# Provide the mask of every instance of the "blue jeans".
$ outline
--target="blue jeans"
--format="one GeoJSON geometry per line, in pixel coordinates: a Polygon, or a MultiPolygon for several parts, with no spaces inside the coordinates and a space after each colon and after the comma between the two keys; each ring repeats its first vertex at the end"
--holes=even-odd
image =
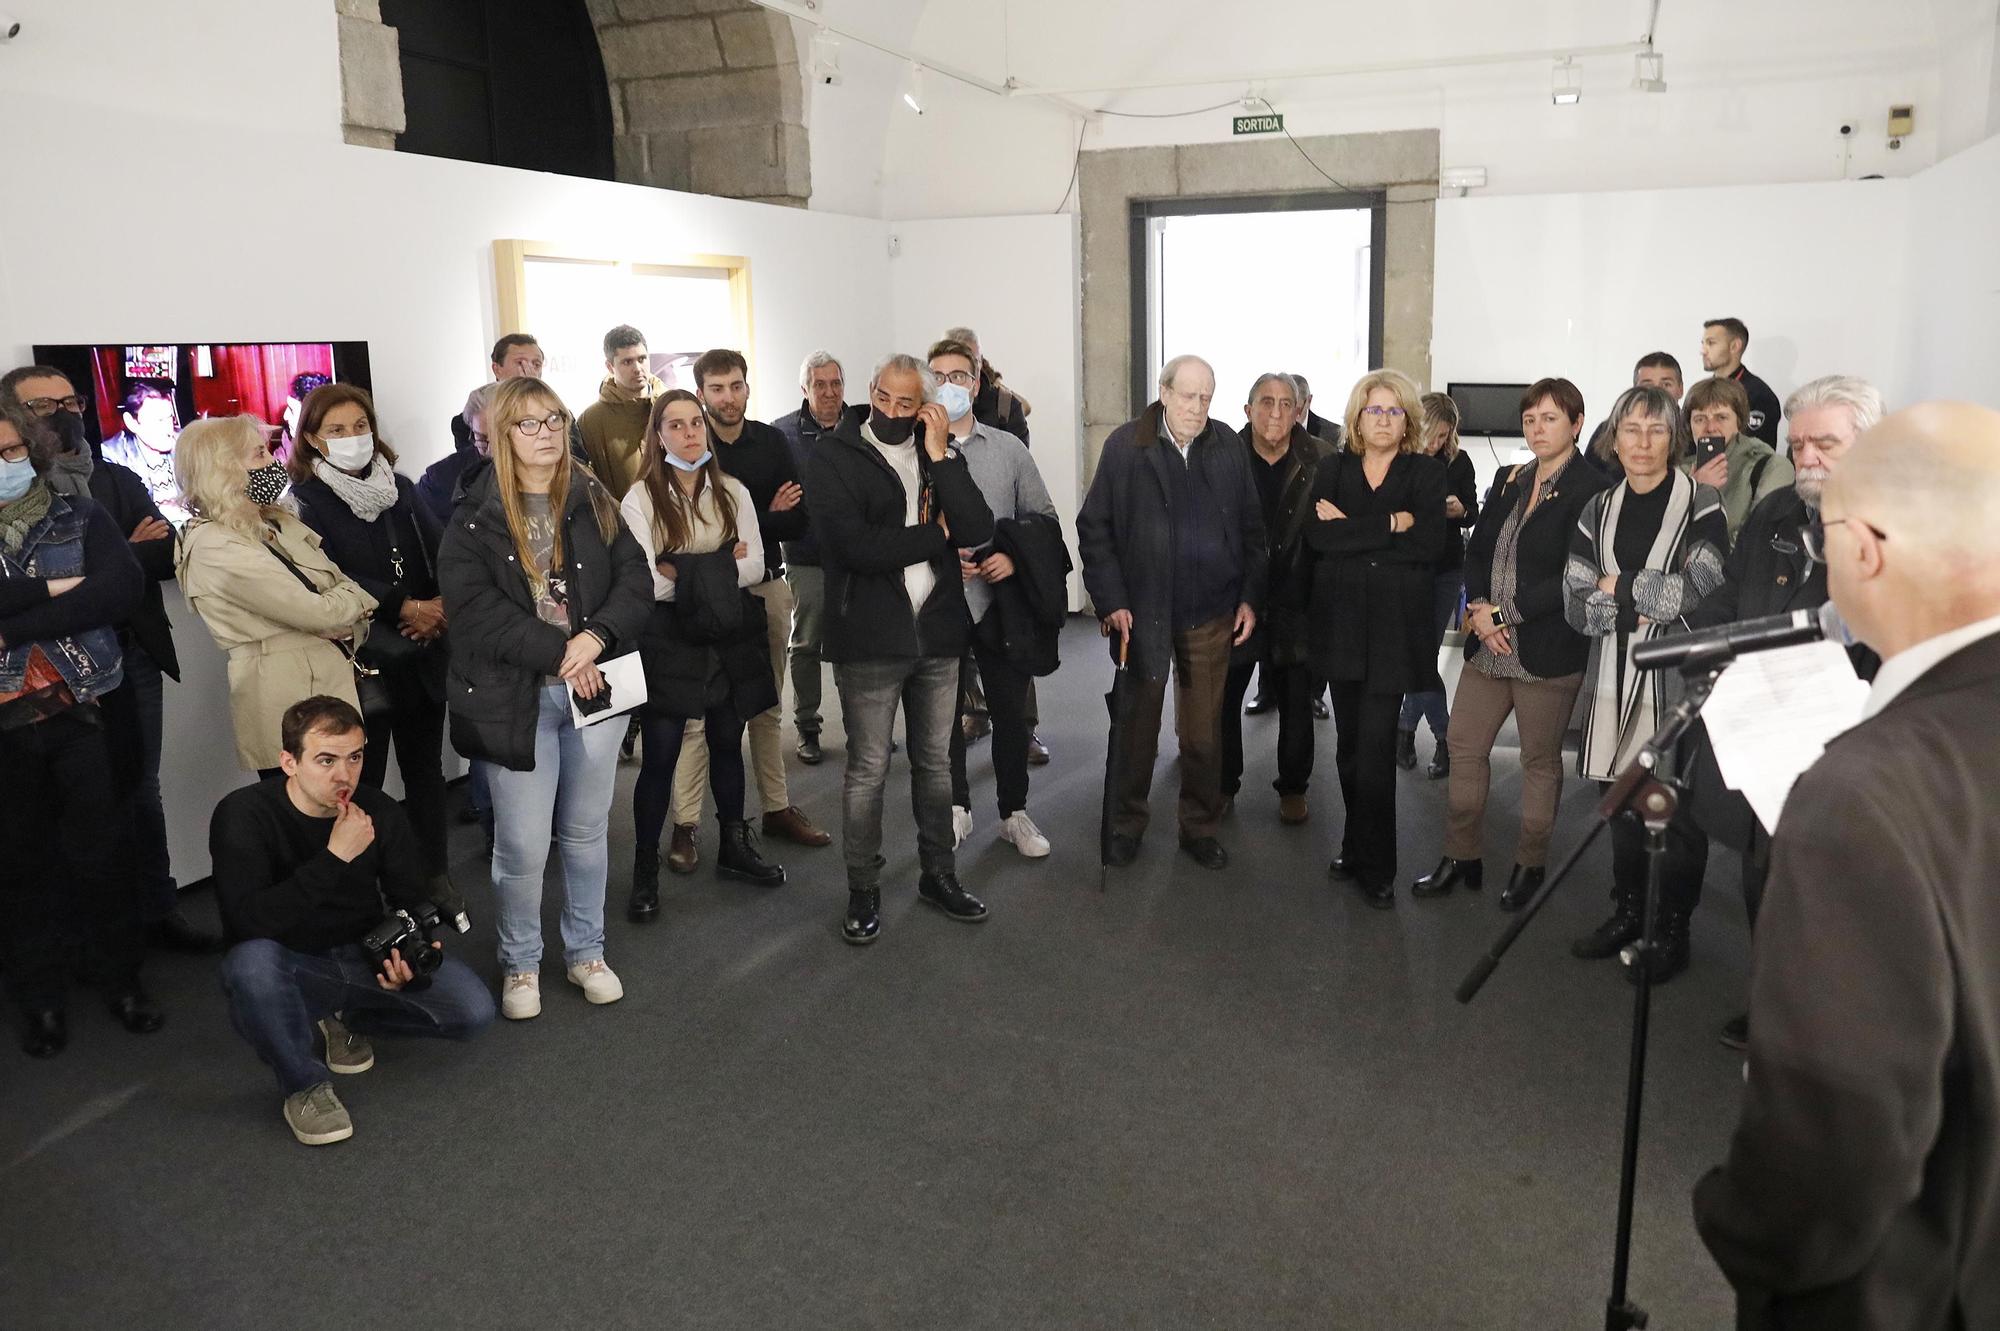
{"type": "Polygon", "coordinates": [[[881,853],[884,792],[889,768],[892,728],[899,705],[904,714],[921,872],[935,876],[955,872],[952,831],[950,741],[959,695],[959,659],[936,656],[838,663],[833,667],[847,736],[847,761],[843,781],[843,847],[849,890],[877,887],[885,861],[881,853]]]}
{"type": "MultiPolygon", "coordinates": [[[[1427,721],[1441,752],[1447,737],[1449,716],[1446,696],[1441,690],[1407,694],[1403,700],[1398,724],[1401,731],[1414,732],[1420,718],[1427,721]]],[[[1441,648],[1443,635],[1451,623],[1458,606],[1462,588],[1462,569],[1436,575],[1434,582],[1433,635],[1441,648]]]]}
{"type": "Polygon", "coordinates": [[[160,780],[163,733],[163,674],[155,660],[134,642],[127,642],[124,653],[124,688],[131,690],[138,727],[138,764],[131,800],[132,865],[141,920],[150,922],[162,919],[177,907],[177,885],[172,875],[160,780]]]}
{"type": "Polygon", "coordinates": [[[520,773],[492,763],[488,774],[497,833],[492,861],[500,960],[506,974],[537,971],[542,953],[542,891],[552,829],[558,843],[566,893],[561,925],[566,964],[574,967],[602,957],[604,951],[609,812],[617,774],[618,752],[626,727],[617,717],[579,731],[571,722],[568,688],[560,683],[541,689],[533,770],[520,773]]]}
{"type": "Polygon", "coordinates": [[[378,986],[373,959],[355,942],[320,953],[296,952],[269,938],[238,942],[224,958],[221,977],[233,1028],[275,1073],[282,1093],[288,1096],[330,1079],[323,1057],[316,1049],[314,1023],[338,1012],[344,1025],[357,1034],[410,1035],[467,1040],[489,1025],[496,1015],[494,1001],[485,984],[462,962],[447,956],[424,989],[389,992],[378,986]]]}

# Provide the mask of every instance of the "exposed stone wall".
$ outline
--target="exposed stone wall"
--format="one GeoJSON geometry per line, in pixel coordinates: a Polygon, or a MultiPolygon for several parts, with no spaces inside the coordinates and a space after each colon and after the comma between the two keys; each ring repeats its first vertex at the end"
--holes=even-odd
{"type": "MultiPolygon", "coordinates": [[[[1131,323],[1130,205],[1132,201],[1251,194],[1320,193],[1334,188],[1287,140],[1281,139],[1083,152],[1079,164],[1083,281],[1084,475],[1087,484],[1108,433],[1132,416],[1131,389],[1133,342],[1131,323]]],[[[1434,230],[1440,135],[1429,129],[1383,133],[1308,137],[1299,141],[1320,168],[1356,190],[1383,191],[1390,205],[1385,218],[1383,361],[1428,388],[1434,281],[1434,230]]],[[[1344,404],[1320,404],[1321,415],[1334,416],[1344,404]]]]}
{"type": "Polygon", "coordinates": [[[398,37],[396,30],[382,23],[378,0],[336,0],[343,107],[343,138],[350,144],[393,150],[397,136],[406,128],[398,37]]]}
{"type": "Polygon", "coordinates": [[[617,178],[622,181],[700,193],[804,206],[810,195],[809,147],[804,122],[804,87],[790,21],[742,0],[587,0],[603,55],[613,108],[617,178]]]}

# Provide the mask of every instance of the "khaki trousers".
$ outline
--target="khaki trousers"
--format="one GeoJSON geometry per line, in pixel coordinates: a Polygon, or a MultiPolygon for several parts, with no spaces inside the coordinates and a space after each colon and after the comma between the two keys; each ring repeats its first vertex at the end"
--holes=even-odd
{"type": "MultiPolygon", "coordinates": [[[[772,579],[749,589],[765,604],[768,646],[781,703],[747,722],[752,773],[765,814],[790,807],[781,736],[782,700],[795,597],[791,586],[782,579],[772,579]]],[[[698,719],[688,721],[674,783],[674,823],[698,826],[708,782],[708,754],[703,723],[698,719]]]]}
{"type": "Polygon", "coordinates": [[[1535,682],[1493,678],[1468,664],[1461,676],[1451,705],[1448,740],[1451,768],[1448,780],[1449,809],[1444,854],[1455,859],[1480,859],[1484,817],[1490,781],[1490,754],[1499,732],[1511,712],[1516,717],[1522,770],[1520,830],[1514,862],[1526,868],[1544,867],[1563,782],[1562,738],[1583,679],[1581,674],[1535,682]]]}

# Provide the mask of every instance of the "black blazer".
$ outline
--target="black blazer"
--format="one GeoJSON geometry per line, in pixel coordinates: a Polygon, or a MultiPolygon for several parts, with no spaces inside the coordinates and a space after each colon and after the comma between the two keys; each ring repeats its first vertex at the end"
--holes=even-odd
{"type": "Polygon", "coordinates": [[[994,586],[994,604],[987,617],[997,616],[1003,650],[1010,661],[1033,676],[1051,675],[1059,666],[1059,636],[1067,617],[1067,577],[1073,568],[1058,520],[1045,514],[1034,513],[998,521],[995,526],[994,551],[1007,554],[1015,564],[1016,574],[994,586]]]}
{"type": "MultiPolygon", "coordinates": [[[[179,681],[179,663],[163,601],[161,584],[174,578],[175,537],[171,536],[127,545],[145,576],[144,594],[138,607],[122,627],[134,643],[145,651],[167,676],[179,681]]],[[[94,463],[89,481],[90,496],[104,510],[125,538],[144,520],[163,518],[141,478],[120,464],[100,459],[94,463]]]]}
{"type": "Polygon", "coordinates": [[[970,620],[958,566],[957,548],[983,545],[992,539],[994,520],[962,457],[954,452],[933,464],[924,449],[921,423],[915,433],[920,476],[950,528],[950,536],[935,522],[908,523],[908,495],[898,473],[861,434],[861,420],[850,416],[815,449],[805,490],[812,508],[812,529],[818,534],[825,585],[824,660],[835,663],[887,658],[962,657],[969,642],[970,620]],[[913,612],[904,581],[904,569],[916,563],[929,563],[936,581],[920,612],[913,612]]]}
{"type": "Polygon", "coordinates": [[[1445,541],[1445,467],[1435,458],[1406,453],[1395,456],[1379,488],[1369,489],[1361,456],[1343,449],[1319,465],[1307,507],[1328,499],[1347,516],[1339,519],[1311,519],[1304,535],[1312,556],[1310,607],[1311,660],[1328,681],[1364,682],[1371,693],[1422,692],[1441,688],[1433,599],[1434,568],[1445,541]],[[1391,514],[1408,511],[1415,524],[1405,532],[1391,533],[1391,514]]]}
{"type": "Polygon", "coordinates": [[[1738,1327],[1832,1331],[1924,1331],[2000,1327],[2000,957],[2000,830],[1992,795],[2000,786],[2000,636],[1988,636],[1934,665],[1873,718],[1838,737],[1793,789],[1775,838],[1771,877],[1754,936],[1747,1081],[1742,1112],[1726,1163],[1703,1179],[1693,1195],[1697,1230],[1738,1293],[1738,1327]]]}
{"type": "MultiPolygon", "coordinates": [[[[1312,558],[1304,543],[1305,528],[1313,521],[1312,491],[1319,468],[1337,452],[1334,446],[1295,425],[1283,467],[1276,513],[1266,532],[1269,550],[1266,589],[1262,602],[1256,606],[1258,622],[1251,638],[1232,653],[1233,664],[1267,661],[1274,666],[1303,665],[1310,654],[1307,624],[1312,558]]],[[[1255,443],[1247,433],[1243,438],[1247,457],[1254,453],[1255,443]]]]}
{"type": "Polygon", "coordinates": [[[1465,511],[1461,518],[1446,518],[1446,538],[1444,552],[1435,568],[1441,574],[1459,572],[1463,568],[1465,552],[1465,533],[1476,525],[1480,510],[1478,499],[1476,471],[1471,459],[1460,449],[1446,464],[1446,495],[1458,498],[1465,511]]]}
{"type": "MultiPolygon", "coordinates": [[[[1554,491],[1522,524],[1517,551],[1517,589],[1514,601],[1521,620],[1510,630],[1513,648],[1527,672],[1547,680],[1582,672],[1589,655],[1589,640],[1570,627],[1565,616],[1564,574],[1572,535],[1586,500],[1613,483],[1579,453],[1562,468],[1554,491]]],[[[1500,529],[1523,496],[1519,478],[1525,466],[1503,470],[1496,478],[1465,549],[1465,587],[1468,604],[1491,597],[1494,551],[1500,529]]],[[[1465,652],[1469,659],[1481,649],[1478,637],[1468,634],[1465,652]]]]}
{"type": "Polygon", "coordinates": [[[507,527],[494,469],[488,466],[469,485],[439,548],[439,577],[449,618],[452,647],[448,677],[451,740],[456,751],[519,771],[533,770],[540,687],[559,668],[569,637],[588,628],[609,642],[600,661],[636,647],[653,603],[652,584],[642,548],[621,521],[608,542],[602,537],[592,502],[593,489],[606,506],[612,501],[586,469],[573,467],[563,525],[571,623],[568,631],[542,621],[507,527]]]}

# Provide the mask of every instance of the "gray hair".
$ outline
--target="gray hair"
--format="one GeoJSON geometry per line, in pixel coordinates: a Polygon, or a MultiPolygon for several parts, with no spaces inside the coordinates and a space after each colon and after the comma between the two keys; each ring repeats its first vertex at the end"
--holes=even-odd
{"type": "Polygon", "coordinates": [[[943,339],[962,342],[976,350],[980,349],[980,340],[975,330],[964,326],[958,326],[946,330],[943,339]]]}
{"type": "Polygon", "coordinates": [[[1301,402],[1311,396],[1311,388],[1306,376],[1292,372],[1288,377],[1294,382],[1301,402]]]}
{"type": "Polygon", "coordinates": [[[1192,354],[1183,354],[1172,357],[1163,366],[1157,381],[1159,389],[1164,390],[1172,388],[1178,372],[1188,364],[1197,364],[1207,371],[1213,385],[1215,378],[1213,366],[1203,358],[1192,354]]]}
{"type": "Polygon", "coordinates": [[[1828,375],[1799,386],[1785,401],[1783,411],[1784,417],[1793,418],[1802,410],[1843,405],[1850,410],[1856,436],[1873,428],[1884,415],[1884,403],[1879,389],[1862,378],[1845,375],[1828,375]]]}
{"type": "Polygon", "coordinates": [[[887,372],[912,371],[918,374],[921,380],[924,402],[936,401],[938,380],[924,361],[907,353],[892,353],[878,362],[871,377],[869,385],[871,394],[876,389],[883,374],[887,372]]]}
{"type": "Polygon", "coordinates": [[[1622,391],[1612,408],[1606,424],[1608,444],[1615,451],[1617,433],[1623,422],[1632,416],[1648,416],[1668,421],[1673,433],[1668,463],[1675,463],[1692,455],[1693,442],[1689,423],[1673,396],[1664,389],[1648,386],[1635,386],[1622,391]]]}
{"type": "Polygon", "coordinates": [[[472,390],[465,402],[462,415],[469,425],[474,416],[484,420],[492,400],[499,388],[498,382],[489,382],[480,385],[472,390]]]}
{"type": "Polygon", "coordinates": [[[803,391],[809,389],[812,375],[815,370],[830,365],[841,370],[844,380],[844,368],[838,358],[828,350],[820,349],[809,353],[803,361],[800,372],[800,386],[803,391]]]}
{"type": "Polygon", "coordinates": [[[1295,405],[1303,400],[1300,392],[1297,376],[1279,372],[1267,372],[1260,375],[1253,383],[1249,392],[1249,401],[1254,403],[1259,391],[1266,382],[1276,381],[1282,383],[1294,396],[1295,405]]]}

